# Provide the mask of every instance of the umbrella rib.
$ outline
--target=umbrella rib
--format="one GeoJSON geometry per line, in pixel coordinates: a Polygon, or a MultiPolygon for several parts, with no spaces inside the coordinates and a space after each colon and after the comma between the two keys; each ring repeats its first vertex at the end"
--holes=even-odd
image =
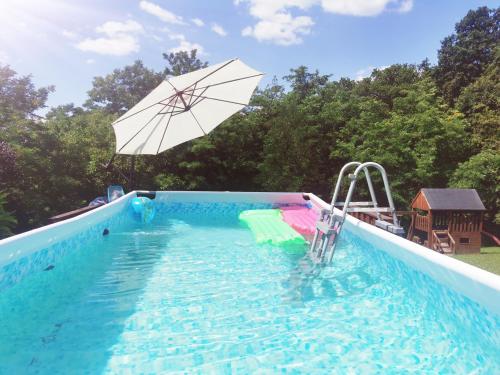
{"type": "Polygon", "coordinates": [[[167,106],[165,107],[170,107],[175,109],[175,108],[184,110],[184,108],[182,107],[180,107],[175,104],[178,101],[174,102],[174,105],[169,104],[159,103],[160,104],[167,106]]]}
{"type": "MultiPolygon", "coordinates": [[[[158,146],[157,153],[158,154],[160,149],[163,142],[164,137],[169,126],[169,124],[172,118],[173,114],[173,109],[170,113],[170,115],[166,125],[163,133],[162,136],[161,140],[158,146]]],[[[174,104],[174,107],[177,102],[177,97],[174,104]]]]}
{"type": "Polygon", "coordinates": [[[170,82],[168,78],[165,78],[165,81],[170,84],[170,85],[176,92],[178,91],[176,87],[170,82]]]}
{"type": "Polygon", "coordinates": [[[198,95],[194,94],[194,91],[192,95],[191,93],[191,98],[196,97],[196,99],[188,106],[192,107],[194,106],[203,100],[202,94],[203,95],[208,89],[208,87],[207,87],[198,95]],[[197,100],[201,98],[201,100],[197,100]]]}
{"type": "Polygon", "coordinates": [[[191,107],[192,102],[193,98],[194,92],[196,89],[197,83],[195,83],[193,88],[188,90],[190,93],[190,97],[188,105],[188,107],[191,107]]]}
{"type": "Polygon", "coordinates": [[[151,119],[147,121],[145,125],[130,138],[118,151],[119,152],[131,142],[139,133],[149,125],[160,112],[166,108],[166,105],[164,105],[163,108],[158,111],[151,119]]]}
{"type": "Polygon", "coordinates": [[[143,143],[142,145],[144,148],[144,146],[151,138],[151,137],[156,130],[157,128],[165,117],[169,112],[167,111],[168,112],[160,113],[161,115],[158,120],[154,128],[149,134],[146,139],[143,143]]]}
{"type": "Polygon", "coordinates": [[[190,109],[189,111],[202,131],[205,136],[207,134],[201,126],[198,120],[194,114],[190,109]]]}
{"type": "MultiPolygon", "coordinates": [[[[218,68],[209,73],[196,81],[190,85],[188,87],[196,86],[198,83],[222,69],[231,63],[237,60],[238,59],[232,59],[218,68]]],[[[178,91],[176,87],[166,78],[165,80],[169,83],[176,92],[176,95],[178,91]]]]}
{"type": "Polygon", "coordinates": [[[193,90],[199,90],[209,88],[211,87],[220,85],[234,82],[238,81],[252,78],[265,75],[263,73],[259,73],[259,74],[252,75],[244,77],[234,79],[221,82],[205,86],[200,87],[193,90]]]}
{"type": "Polygon", "coordinates": [[[233,104],[245,106],[249,105],[248,104],[222,99],[205,96],[201,96],[201,95],[197,97],[199,98],[206,99],[223,102],[233,104]]]}
{"type": "MultiPolygon", "coordinates": [[[[218,71],[222,69],[231,63],[237,60],[238,59],[232,59],[223,65],[213,71],[209,73],[205,76],[194,82],[194,84],[198,84],[198,83],[212,75],[218,71]]],[[[193,85],[192,83],[191,87],[193,85]]]]}
{"type": "Polygon", "coordinates": [[[142,112],[157,105],[166,105],[162,103],[162,101],[168,99],[170,103],[175,96],[176,96],[176,93],[165,99],[161,100],[161,101],[148,106],[126,117],[119,119],[114,122],[114,124],[116,124],[125,120],[142,112]]]}

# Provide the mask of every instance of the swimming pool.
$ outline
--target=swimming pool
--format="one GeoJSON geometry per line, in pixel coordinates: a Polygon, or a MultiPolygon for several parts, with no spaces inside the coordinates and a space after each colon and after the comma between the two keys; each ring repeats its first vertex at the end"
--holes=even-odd
{"type": "MultiPolygon", "coordinates": [[[[160,373],[165,372],[236,373],[261,372],[312,373],[381,372],[500,373],[500,290],[498,277],[432,252],[351,218],[346,223],[331,267],[319,268],[301,254],[282,247],[256,244],[251,232],[237,220],[242,210],[268,208],[283,204],[306,204],[300,193],[158,193],[156,197],[157,215],[151,224],[140,223],[131,216],[129,206],[134,193],[85,215],[0,242],[0,373],[160,373]]],[[[320,206],[325,204],[311,195],[313,204],[320,206]]]]}

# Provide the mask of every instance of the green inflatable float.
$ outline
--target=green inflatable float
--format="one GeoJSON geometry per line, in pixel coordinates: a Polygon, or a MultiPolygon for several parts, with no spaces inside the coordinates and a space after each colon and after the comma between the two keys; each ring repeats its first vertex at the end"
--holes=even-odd
{"type": "Polygon", "coordinates": [[[262,209],[258,210],[249,210],[241,212],[238,218],[247,225],[254,235],[255,239],[258,244],[287,245],[304,245],[306,242],[302,236],[286,223],[282,220],[281,211],[278,209],[262,209]]]}

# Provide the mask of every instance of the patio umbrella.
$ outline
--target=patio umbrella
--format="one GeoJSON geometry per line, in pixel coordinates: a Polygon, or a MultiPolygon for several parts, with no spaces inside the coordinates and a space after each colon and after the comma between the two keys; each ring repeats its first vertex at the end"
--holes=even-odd
{"type": "Polygon", "coordinates": [[[138,155],[143,154],[157,154],[184,142],[206,135],[226,119],[246,106],[250,99],[263,74],[251,68],[238,59],[234,59],[179,76],[167,78],[148,95],[113,123],[116,140],[116,154],[138,155]]]}

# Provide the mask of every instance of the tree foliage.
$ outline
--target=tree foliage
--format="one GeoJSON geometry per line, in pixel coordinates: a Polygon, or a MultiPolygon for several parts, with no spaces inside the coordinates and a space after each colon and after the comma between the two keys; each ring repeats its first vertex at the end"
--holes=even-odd
{"type": "Polygon", "coordinates": [[[330,75],[321,75],[318,70],[312,73],[309,72],[307,67],[303,66],[299,66],[298,68],[294,69],[290,69],[290,74],[284,77],[283,78],[290,83],[293,93],[297,95],[299,99],[303,99],[308,96],[316,92],[324,86],[328,82],[330,75]]]}
{"type": "Polygon", "coordinates": [[[0,192],[0,238],[6,237],[12,234],[12,229],[17,223],[15,217],[10,213],[5,210],[6,198],[5,194],[0,192]]]}
{"type": "Polygon", "coordinates": [[[447,37],[442,41],[440,50],[438,52],[438,63],[434,75],[437,83],[441,90],[446,101],[451,104],[455,102],[463,89],[479,77],[483,72],[487,65],[493,61],[495,49],[500,39],[500,8],[492,9],[481,7],[475,10],[471,10],[455,27],[455,33],[447,37]]]}
{"type": "Polygon", "coordinates": [[[5,141],[0,140],[0,190],[2,187],[2,182],[17,176],[16,159],[16,155],[14,151],[9,144],[5,141]]]}
{"type": "Polygon", "coordinates": [[[174,53],[163,53],[163,57],[167,62],[168,64],[164,71],[164,76],[176,76],[188,73],[208,66],[208,62],[204,62],[200,60],[197,56],[197,50],[195,49],[189,52],[187,51],[182,51],[174,53]]]}
{"type": "Polygon", "coordinates": [[[54,91],[54,86],[43,87],[36,89],[31,79],[31,76],[18,76],[16,72],[7,65],[3,67],[0,63],[0,131],[6,128],[9,122],[18,119],[39,119],[35,112],[44,107],[47,99],[50,92],[54,91]]]}
{"type": "Polygon", "coordinates": [[[488,216],[487,218],[489,222],[494,222],[500,225],[500,153],[490,150],[485,150],[473,156],[468,160],[460,165],[454,172],[450,180],[450,186],[458,188],[474,188],[480,192],[480,196],[487,210],[488,216]]]}
{"type": "Polygon", "coordinates": [[[497,46],[495,59],[486,68],[484,74],[479,77],[475,82],[465,88],[462,94],[459,98],[457,108],[466,116],[468,123],[468,129],[472,135],[474,146],[480,149],[500,149],[500,50],[497,46]]]}
{"type": "Polygon", "coordinates": [[[125,112],[131,108],[153,89],[161,83],[163,75],[145,67],[141,61],[137,60],[132,65],[119,69],[115,69],[112,73],[102,77],[95,77],[92,84],[92,88],[88,93],[89,98],[84,105],[91,109],[101,108],[111,113],[120,114],[125,112]]]}

